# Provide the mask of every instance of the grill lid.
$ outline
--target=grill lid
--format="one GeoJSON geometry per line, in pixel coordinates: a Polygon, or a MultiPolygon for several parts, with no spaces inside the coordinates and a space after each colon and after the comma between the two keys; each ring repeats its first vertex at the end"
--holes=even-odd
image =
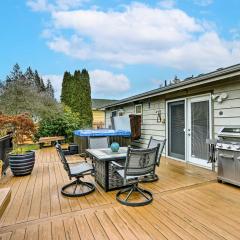
{"type": "Polygon", "coordinates": [[[223,127],[219,132],[218,137],[225,138],[239,138],[240,140],[240,126],[235,126],[231,127],[223,127]]]}

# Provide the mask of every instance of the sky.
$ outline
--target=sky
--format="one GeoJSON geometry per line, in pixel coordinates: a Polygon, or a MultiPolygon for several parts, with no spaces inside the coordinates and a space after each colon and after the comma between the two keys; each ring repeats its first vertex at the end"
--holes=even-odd
{"type": "Polygon", "coordinates": [[[61,84],[64,71],[72,71],[85,68],[89,71],[92,90],[92,97],[97,98],[119,99],[149,90],[157,88],[166,80],[170,81],[176,76],[181,79],[194,75],[205,73],[224,67],[240,63],[240,0],[164,0],[160,1],[144,0],[135,1],[117,0],[24,0],[6,0],[1,2],[0,9],[0,27],[1,31],[0,44],[0,80],[5,80],[15,63],[19,64],[24,72],[29,65],[33,69],[37,69],[43,78],[51,80],[55,90],[55,94],[58,100],[61,92],[61,84]]]}

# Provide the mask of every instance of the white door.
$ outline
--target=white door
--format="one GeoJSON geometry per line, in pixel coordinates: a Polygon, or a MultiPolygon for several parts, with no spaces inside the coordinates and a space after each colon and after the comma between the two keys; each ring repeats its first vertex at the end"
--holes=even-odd
{"type": "Polygon", "coordinates": [[[187,148],[188,162],[206,167],[211,169],[211,165],[208,161],[209,154],[208,151],[208,146],[206,143],[206,139],[211,137],[211,104],[210,95],[206,96],[187,98],[187,129],[186,133],[187,137],[187,148]]]}

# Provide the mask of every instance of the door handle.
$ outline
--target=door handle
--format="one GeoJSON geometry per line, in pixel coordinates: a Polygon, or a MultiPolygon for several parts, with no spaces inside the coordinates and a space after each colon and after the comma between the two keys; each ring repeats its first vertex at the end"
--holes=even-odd
{"type": "Polygon", "coordinates": [[[219,156],[227,159],[232,159],[233,161],[234,157],[235,156],[231,155],[223,154],[219,154],[219,156]]]}

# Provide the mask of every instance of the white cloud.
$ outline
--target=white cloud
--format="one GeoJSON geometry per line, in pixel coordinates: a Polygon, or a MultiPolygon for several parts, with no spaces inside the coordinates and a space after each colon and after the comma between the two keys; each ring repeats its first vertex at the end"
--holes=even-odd
{"type": "Polygon", "coordinates": [[[79,7],[80,6],[82,6],[82,4],[89,1],[90,0],[55,0],[55,3],[57,8],[62,10],[66,10],[79,7]]]}
{"type": "Polygon", "coordinates": [[[194,0],[194,2],[196,5],[203,6],[204,7],[212,4],[213,2],[213,0],[194,0]]]}
{"type": "MultiPolygon", "coordinates": [[[[92,92],[92,96],[94,97],[109,98],[118,98],[122,96],[120,95],[126,92],[130,89],[130,83],[128,78],[123,74],[115,74],[111,72],[97,69],[89,72],[92,92]]],[[[56,99],[60,99],[62,85],[63,75],[49,74],[47,75],[43,75],[42,77],[46,83],[48,78],[49,79],[54,87],[56,99]]]]}
{"type": "Polygon", "coordinates": [[[163,8],[173,8],[175,5],[175,1],[173,0],[163,0],[159,2],[158,5],[163,8]]]}
{"type": "Polygon", "coordinates": [[[49,0],[27,0],[27,6],[28,6],[34,11],[52,11],[54,8],[54,6],[47,1],[49,0]]]}
{"type": "Polygon", "coordinates": [[[103,96],[107,99],[109,95],[114,96],[114,95],[120,97],[121,95],[122,94],[127,92],[130,88],[130,83],[128,78],[123,74],[114,74],[111,72],[103,70],[99,70],[97,69],[98,70],[90,71],[91,86],[92,88],[92,92],[95,96],[95,94],[103,96]]]}
{"type": "Polygon", "coordinates": [[[88,0],[55,0],[51,1],[47,0],[27,0],[27,5],[34,11],[47,11],[51,12],[52,11],[67,10],[76,8],[80,6],[84,3],[90,1],[88,0]]]}
{"type": "MultiPolygon", "coordinates": [[[[172,67],[177,69],[207,71],[222,66],[222,67],[239,62],[240,41],[221,39],[216,30],[216,26],[212,23],[205,21],[200,21],[190,16],[182,10],[171,7],[171,0],[164,0],[159,3],[164,3],[170,8],[152,7],[142,4],[136,3],[128,5],[122,11],[112,10],[104,11],[97,9],[66,11],[52,11],[51,16],[52,32],[44,34],[48,36],[47,41],[49,48],[57,52],[60,52],[74,58],[84,60],[98,60],[107,62],[114,66],[122,66],[128,64],[154,64],[163,67],[172,67]]],[[[210,0],[205,0],[204,3],[210,4],[210,0]]]]}

